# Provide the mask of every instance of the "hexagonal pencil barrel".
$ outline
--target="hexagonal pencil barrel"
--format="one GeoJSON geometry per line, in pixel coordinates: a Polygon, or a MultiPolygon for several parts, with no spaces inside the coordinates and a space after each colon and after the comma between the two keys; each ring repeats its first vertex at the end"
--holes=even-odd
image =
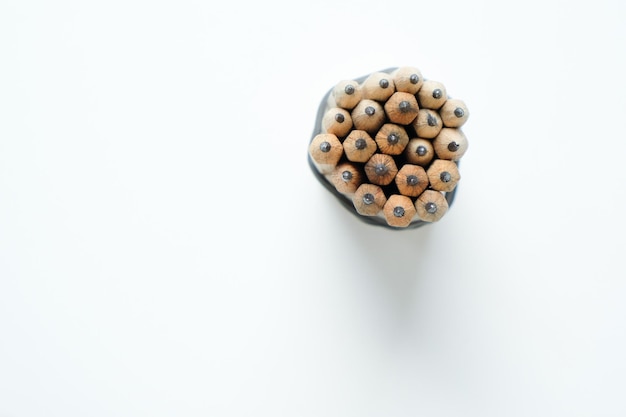
{"type": "Polygon", "coordinates": [[[419,219],[428,222],[435,222],[441,219],[447,211],[449,206],[447,201],[441,192],[433,190],[426,190],[419,196],[415,202],[415,208],[419,219]]]}
{"type": "Polygon", "coordinates": [[[338,107],[334,107],[327,110],[322,119],[322,133],[329,133],[333,134],[339,138],[344,138],[351,131],[353,124],[351,114],[346,110],[338,107]]]}
{"type": "Polygon", "coordinates": [[[387,200],[387,199],[381,187],[373,184],[364,183],[359,186],[355,192],[352,199],[353,204],[356,210],[360,215],[367,216],[376,216],[381,212],[387,200]]]}
{"type": "Polygon", "coordinates": [[[334,169],[343,155],[343,146],[337,137],[332,134],[318,134],[313,139],[310,144],[308,149],[311,160],[319,173],[324,174],[330,174],[334,169]]]}
{"type": "Polygon", "coordinates": [[[468,147],[468,142],[466,137],[460,128],[443,128],[434,140],[433,145],[437,158],[458,161],[464,155],[468,147]]]}
{"type": "Polygon", "coordinates": [[[367,132],[371,135],[374,135],[386,121],[386,116],[383,108],[377,101],[366,99],[362,99],[352,111],[351,115],[354,127],[358,130],[363,130],[367,132]]]}
{"type": "Polygon", "coordinates": [[[383,102],[390,98],[395,91],[395,87],[393,83],[393,79],[390,74],[383,72],[374,72],[369,75],[362,84],[362,89],[363,99],[368,99],[383,102]]]}
{"type": "Polygon", "coordinates": [[[337,165],[329,177],[332,184],[333,184],[337,191],[343,194],[349,195],[353,194],[356,190],[363,182],[363,174],[357,165],[351,162],[345,162],[337,165]]]}
{"type": "Polygon", "coordinates": [[[460,175],[457,164],[450,160],[439,159],[434,161],[428,169],[427,173],[428,179],[432,189],[439,191],[449,192],[454,190],[460,179],[460,175]]]}
{"type": "Polygon", "coordinates": [[[389,155],[378,153],[372,156],[365,165],[365,172],[370,183],[383,186],[388,185],[393,181],[398,171],[396,164],[393,158],[389,155]]]}
{"type": "Polygon", "coordinates": [[[388,199],[383,208],[383,214],[388,225],[394,227],[407,227],[411,222],[416,213],[416,209],[412,200],[408,197],[403,195],[393,194],[388,199]]]}
{"type": "Polygon", "coordinates": [[[423,83],[423,78],[421,72],[418,68],[406,66],[398,68],[392,72],[392,78],[397,92],[406,92],[415,95],[421,87],[423,83]]]}

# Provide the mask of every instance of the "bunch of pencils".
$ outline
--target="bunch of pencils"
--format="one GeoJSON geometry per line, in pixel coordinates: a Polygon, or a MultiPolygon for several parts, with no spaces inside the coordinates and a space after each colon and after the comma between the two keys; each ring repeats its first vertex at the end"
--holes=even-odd
{"type": "Polygon", "coordinates": [[[447,212],[460,178],[459,161],[468,148],[468,141],[461,128],[469,117],[468,109],[462,100],[449,97],[444,85],[440,82],[423,78],[419,69],[414,67],[400,67],[372,73],[359,79],[343,80],[330,89],[321,103],[315,129],[308,150],[309,162],[320,180],[356,214],[373,223],[395,228],[415,227],[440,220],[447,212]]]}

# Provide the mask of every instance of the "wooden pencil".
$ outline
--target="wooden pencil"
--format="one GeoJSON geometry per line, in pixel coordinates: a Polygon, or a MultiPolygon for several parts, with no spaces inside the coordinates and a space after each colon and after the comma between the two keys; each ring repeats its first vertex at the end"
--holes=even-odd
{"type": "Polygon", "coordinates": [[[416,213],[416,209],[412,200],[407,196],[396,194],[392,194],[387,200],[383,208],[383,214],[388,225],[394,227],[407,227],[411,222],[416,213]]]}
{"type": "Polygon", "coordinates": [[[368,161],[365,165],[365,172],[370,183],[383,186],[390,184],[394,179],[398,171],[396,164],[392,156],[380,153],[375,153],[368,161]]]}
{"type": "Polygon", "coordinates": [[[374,138],[380,151],[385,154],[392,155],[401,155],[409,141],[409,138],[405,128],[400,125],[392,123],[387,123],[382,126],[374,138]]]}
{"type": "Polygon", "coordinates": [[[338,192],[349,195],[354,193],[359,186],[363,183],[363,176],[360,169],[356,164],[349,162],[344,162],[337,165],[330,176],[330,180],[338,192]]]}
{"type": "Polygon", "coordinates": [[[423,83],[423,78],[421,72],[418,68],[406,66],[398,68],[392,72],[392,77],[396,91],[409,93],[415,95],[421,87],[423,83]]]}
{"type": "Polygon", "coordinates": [[[395,87],[391,75],[384,72],[374,72],[369,75],[362,84],[362,95],[363,99],[368,99],[383,102],[390,98],[395,91],[395,87]]]}
{"type": "Polygon", "coordinates": [[[319,134],[314,137],[309,146],[309,154],[314,165],[319,173],[326,175],[331,173],[339,162],[343,155],[343,146],[337,137],[332,134],[319,134]]]}
{"type": "Polygon", "coordinates": [[[464,155],[468,147],[468,140],[460,128],[442,128],[441,132],[437,136],[433,142],[433,147],[438,158],[457,161],[464,155]]]}
{"type": "Polygon", "coordinates": [[[442,129],[443,125],[440,115],[437,111],[430,109],[423,108],[419,109],[418,113],[412,124],[412,125],[415,130],[418,137],[429,139],[435,138],[442,129]]]}
{"type": "Polygon", "coordinates": [[[349,161],[363,163],[367,162],[372,155],[377,151],[377,147],[376,143],[366,131],[362,130],[352,130],[343,142],[344,153],[349,161]]]}
{"type": "Polygon", "coordinates": [[[334,107],[327,110],[322,119],[322,129],[324,133],[330,133],[335,135],[339,138],[343,138],[349,133],[353,126],[351,114],[346,110],[338,107],[334,107]]]}
{"type": "Polygon", "coordinates": [[[410,164],[404,164],[399,170],[394,180],[399,191],[403,195],[410,197],[418,197],[429,185],[429,176],[422,166],[410,164]]]}
{"type": "Polygon", "coordinates": [[[435,156],[434,148],[430,140],[419,138],[412,138],[408,143],[403,154],[408,163],[419,165],[423,167],[428,166],[435,156]]]}
{"type": "Polygon", "coordinates": [[[418,102],[421,108],[427,108],[437,110],[447,101],[447,94],[445,86],[440,82],[432,80],[425,80],[417,94],[418,102]]]}
{"type": "Polygon", "coordinates": [[[459,99],[448,99],[441,108],[439,112],[444,126],[449,127],[460,127],[464,125],[467,120],[469,116],[469,111],[467,107],[463,101],[459,99]]]}
{"type": "Polygon", "coordinates": [[[415,200],[415,208],[417,213],[417,217],[422,220],[428,222],[435,222],[441,219],[447,211],[449,206],[447,201],[441,192],[433,190],[426,190],[415,200]]]}
{"type": "Polygon", "coordinates": [[[362,94],[361,85],[357,82],[353,80],[341,80],[333,88],[330,96],[329,107],[339,107],[348,110],[352,110],[359,102],[362,98],[362,94]]]}
{"type": "Polygon", "coordinates": [[[387,200],[382,188],[376,185],[367,183],[363,183],[356,190],[352,199],[354,207],[359,214],[365,216],[375,216],[380,213],[387,200]]]}
{"type": "Polygon", "coordinates": [[[384,103],[384,109],[390,121],[397,124],[404,125],[408,125],[412,123],[417,116],[419,108],[417,101],[414,95],[406,92],[396,92],[384,103]]]}
{"type": "Polygon", "coordinates": [[[376,101],[368,99],[362,99],[352,111],[351,114],[353,124],[355,129],[359,130],[363,130],[367,132],[371,135],[374,135],[386,121],[386,116],[382,106],[376,101]]]}
{"type": "Polygon", "coordinates": [[[448,192],[453,191],[460,179],[460,175],[457,164],[451,160],[437,159],[430,166],[427,171],[427,177],[433,190],[448,192]]]}

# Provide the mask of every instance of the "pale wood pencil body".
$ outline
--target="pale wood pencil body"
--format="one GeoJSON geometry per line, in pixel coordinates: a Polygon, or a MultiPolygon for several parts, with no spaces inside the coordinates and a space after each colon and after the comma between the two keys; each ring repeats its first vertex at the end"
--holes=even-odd
{"type": "Polygon", "coordinates": [[[418,197],[429,185],[429,178],[424,168],[418,165],[408,164],[404,164],[399,170],[394,180],[399,191],[403,195],[411,197],[418,197]]]}
{"type": "Polygon", "coordinates": [[[319,134],[314,137],[309,146],[309,154],[313,163],[320,174],[330,174],[334,169],[343,155],[343,147],[337,136],[330,134],[319,134]]]}
{"type": "Polygon", "coordinates": [[[365,165],[365,172],[368,179],[371,183],[382,186],[390,184],[393,180],[398,171],[395,161],[390,155],[379,153],[375,153],[368,161],[365,165]]]}
{"type": "Polygon", "coordinates": [[[438,158],[457,161],[464,155],[468,147],[468,142],[466,137],[462,131],[458,128],[443,128],[433,142],[433,147],[438,158]]]}
{"type": "Polygon", "coordinates": [[[439,113],[435,110],[423,108],[419,110],[417,115],[412,124],[412,125],[415,130],[418,137],[429,139],[435,138],[441,130],[443,126],[442,120],[439,113]]]}
{"type": "Polygon", "coordinates": [[[397,124],[404,125],[408,125],[412,123],[417,116],[419,108],[417,101],[414,95],[406,92],[396,92],[384,103],[384,109],[390,121],[397,124]]]}
{"type": "Polygon", "coordinates": [[[359,102],[362,98],[362,94],[361,85],[357,82],[353,80],[342,80],[335,85],[330,96],[332,99],[332,107],[339,107],[348,110],[353,109],[359,102]]]}
{"type": "Polygon", "coordinates": [[[437,159],[428,167],[427,175],[432,189],[439,191],[449,192],[453,190],[460,179],[460,175],[457,164],[453,161],[449,160],[437,159]]]}
{"type": "Polygon", "coordinates": [[[388,199],[383,208],[383,213],[387,222],[387,224],[393,227],[407,227],[411,222],[416,213],[416,209],[411,199],[405,195],[393,194],[388,199]]]}
{"type": "Polygon", "coordinates": [[[328,109],[322,118],[322,129],[324,133],[330,133],[335,135],[339,138],[343,138],[349,133],[353,126],[351,114],[347,110],[337,107],[328,109]]]}
{"type": "Polygon", "coordinates": [[[366,99],[362,99],[351,112],[352,121],[355,129],[367,131],[370,135],[375,135],[376,133],[385,122],[386,118],[383,107],[379,103],[374,100],[366,99]]]}
{"type": "Polygon", "coordinates": [[[366,216],[375,216],[380,213],[387,200],[387,199],[381,187],[373,184],[364,183],[359,186],[355,192],[352,200],[355,208],[359,214],[366,216]]]}
{"type": "Polygon", "coordinates": [[[362,93],[363,99],[368,99],[383,102],[387,100],[395,91],[392,76],[384,72],[375,72],[370,74],[362,84],[362,93]]]}
{"type": "Polygon", "coordinates": [[[337,165],[333,171],[330,177],[331,182],[335,187],[337,191],[343,194],[353,194],[359,186],[363,183],[363,175],[360,168],[355,164],[351,162],[345,162],[337,165]]]}
{"type": "Polygon", "coordinates": [[[415,95],[419,90],[423,83],[423,79],[421,71],[415,67],[404,66],[406,67],[401,67],[392,72],[392,76],[396,90],[400,92],[405,92],[415,95]]]}
{"type": "Polygon", "coordinates": [[[405,128],[400,125],[392,123],[387,123],[382,126],[375,136],[375,140],[380,151],[385,154],[392,155],[401,155],[408,143],[409,138],[405,128]]]}
{"type": "Polygon", "coordinates": [[[469,117],[469,111],[467,107],[463,101],[459,99],[448,99],[444,104],[439,111],[444,126],[449,127],[455,127],[457,128],[463,126],[469,117]]]}
{"type": "Polygon", "coordinates": [[[364,163],[367,162],[372,155],[377,151],[377,147],[376,143],[366,131],[360,130],[352,130],[343,143],[344,152],[348,161],[364,163]]]}
{"type": "Polygon", "coordinates": [[[440,82],[432,80],[425,80],[417,94],[418,102],[421,108],[427,108],[437,110],[444,104],[447,99],[447,94],[445,86],[440,82]]]}
{"type": "Polygon", "coordinates": [[[404,152],[404,156],[409,163],[419,165],[423,167],[428,166],[435,156],[434,148],[430,140],[419,138],[414,138],[409,140],[404,152]]]}
{"type": "Polygon", "coordinates": [[[415,206],[418,217],[422,220],[428,222],[435,222],[441,219],[447,211],[449,206],[447,201],[441,192],[433,190],[425,190],[417,199],[415,202],[415,206]]]}

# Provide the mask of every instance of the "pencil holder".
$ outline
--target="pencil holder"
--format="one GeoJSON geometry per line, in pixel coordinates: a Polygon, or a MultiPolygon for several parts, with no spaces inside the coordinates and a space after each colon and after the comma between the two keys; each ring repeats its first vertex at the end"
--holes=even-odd
{"type": "Polygon", "coordinates": [[[308,150],[308,162],[315,176],[337,199],[342,206],[366,223],[396,230],[412,229],[441,220],[453,203],[460,179],[459,162],[468,149],[468,142],[462,128],[469,116],[469,110],[462,100],[450,96],[441,82],[424,78],[417,67],[393,67],[353,79],[339,81],[324,95],[320,103],[308,150]]]}

